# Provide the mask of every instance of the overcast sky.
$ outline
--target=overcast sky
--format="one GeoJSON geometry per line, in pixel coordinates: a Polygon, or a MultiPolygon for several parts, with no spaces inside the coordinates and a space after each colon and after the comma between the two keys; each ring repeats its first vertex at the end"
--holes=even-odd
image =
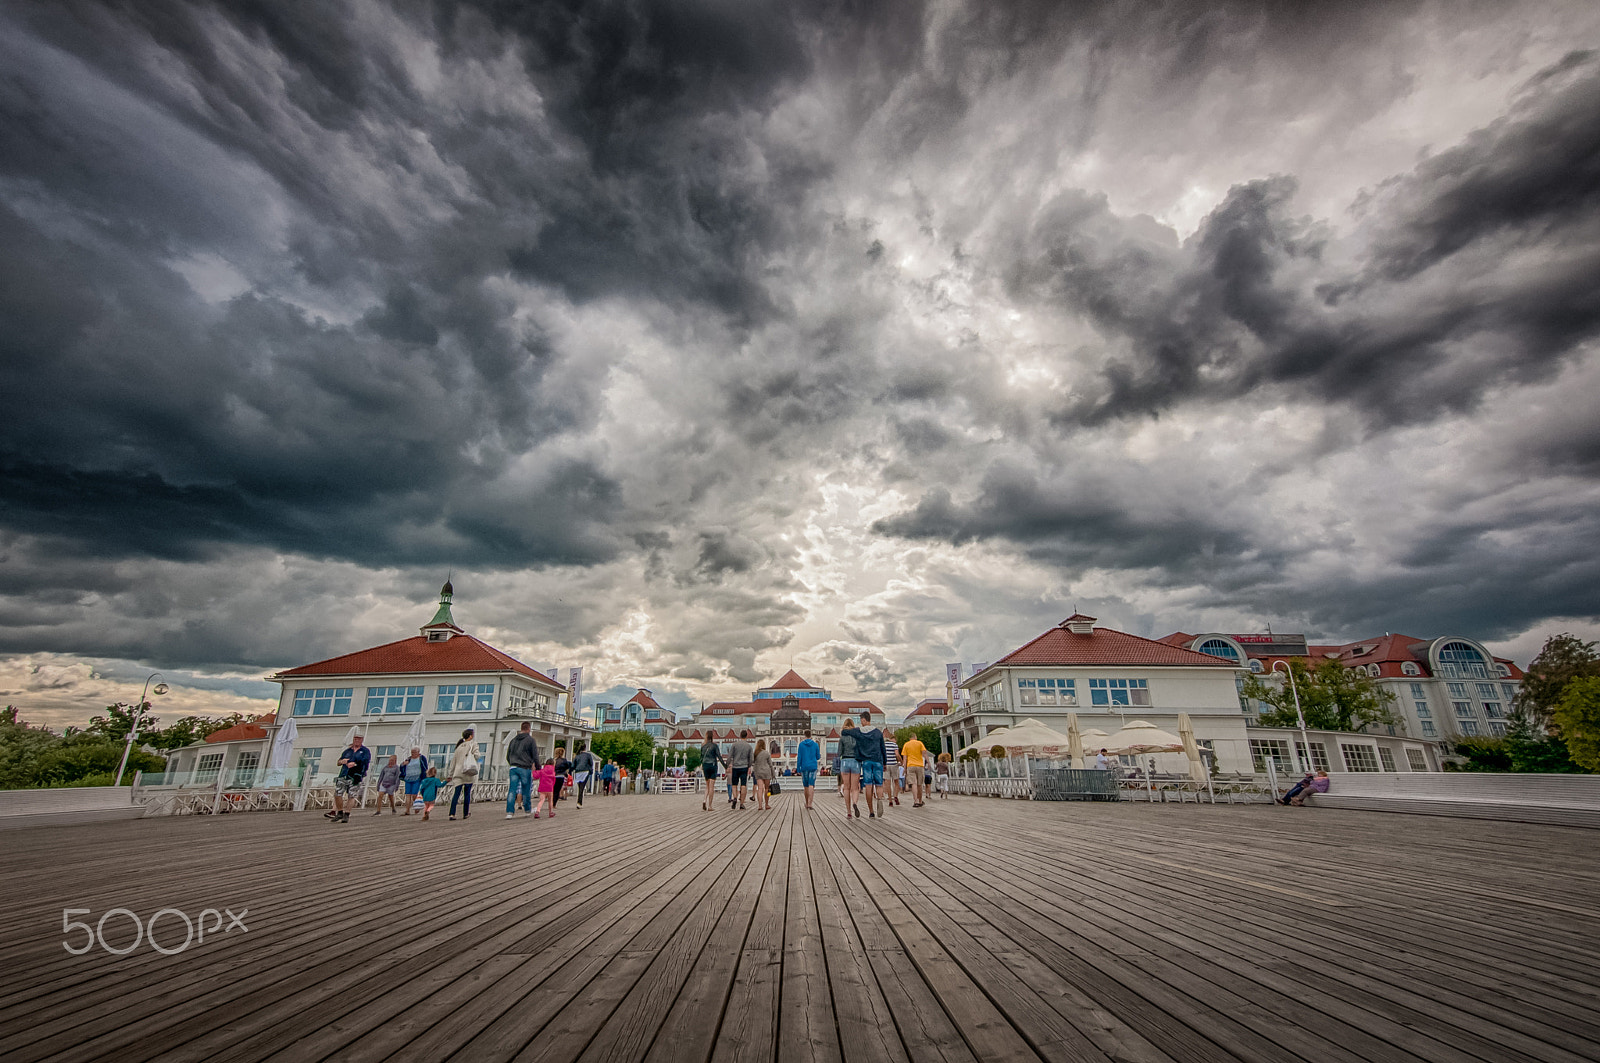
{"type": "Polygon", "coordinates": [[[742,694],[788,669],[897,713],[942,688],[943,663],[994,659],[1077,609],[1131,632],[1290,630],[1336,641],[1389,631],[1477,636],[1524,663],[1551,632],[1600,632],[1600,4],[755,3],[6,2],[0,10],[0,696],[37,721],[79,722],[159,668],[174,686],[163,712],[253,710],[274,693],[263,674],[415,633],[451,572],[462,626],[539,667],[585,665],[592,699],[646,685],[673,706],[742,694]]]}

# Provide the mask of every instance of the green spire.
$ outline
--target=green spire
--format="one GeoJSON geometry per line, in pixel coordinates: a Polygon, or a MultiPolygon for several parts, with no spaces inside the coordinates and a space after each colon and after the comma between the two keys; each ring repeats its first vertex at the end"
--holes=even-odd
{"type": "Polygon", "coordinates": [[[443,624],[455,626],[451,610],[451,604],[453,596],[453,586],[448,579],[441,589],[439,606],[435,615],[425,627],[432,627],[443,624]]]}

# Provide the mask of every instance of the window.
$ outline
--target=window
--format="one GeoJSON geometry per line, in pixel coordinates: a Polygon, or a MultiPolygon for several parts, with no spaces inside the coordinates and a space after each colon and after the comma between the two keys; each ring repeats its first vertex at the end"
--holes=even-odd
{"type": "Polygon", "coordinates": [[[1509,666],[1503,663],[1496,663],[1494,667],[1495,674],[1500,677],[1506,677],[1510,675],[1510,670],[1509,666]]]}
{"type": "Polygon", "coordinates": [[[1500,703],[1496,702],[1484,702],[1483,707],[1485,716],[1492,720],[1497,719],[1503,719],[1504,715],[1500,703]]]}
{"type": "Polygon", "coordinates": [[[1379,772],[1379,766],[1374,747],[1370,746],[1347,743],[1341,743],[1340,748],[1347,770],[1353,772],[1379,772]]]}
{"type": "MultiPolygon", "coordinates": [[[[1310,753],[1310,760],[1313,770],[1329,770],[1329,763],[1324,744],[1320,742],[1312,742],[1309,747],[1310,753]]],[[[1295,741],[1295,747],[1297,755],[1300,759],[1301,763],[1305,763],[1307,747],[1305,743],[1295,741]]]]}
{"type": "Polygon", "coordinates": [[[1490,678],[1488,671],[1488,662],[1480,651],[1465,642],[1453,641],[1444,644],[1439,651],[1439,657],[1441,670],[1447,679],[1490,678]]]}
{"type": "Polygon", "coordinates": [[[1506,722],[1502,721],[1491,721],[1488,725],[1490,734],[1497,737],[1502,737],[1506,734],[1508,726],[1506,722]]]}
{"type": "Polygon", "coordinates": [[[1462,734],[1466,736],[1476,736],[1480,734],[1479,727],[1476,720],[1459,720],[1458,725],[1462,734]]]}
{"type": "Polygon", "coordinates": [[[1426,697],[1424,686],[1420,683],[1411,683],[1410,686],[1411,697],[1421,699],[1426,697]]]}
{"type": "Polygon", "coordinates": [[[1248,663],[1249,670],[1253,673],[1259,674],[1263,672],[1264,668],[1260,660],[1252,658],[1248,663]]]}
{"type": "Polygon", "coordinates": [[[1018,681],[1020,704],[1025,705],[1058,705],[1076,706],[1075,679],[1022,679],[1018,681]]]}
{"type": "Polygon", "coordinates": [[[1381,668],[1376,664],[1369,664],[1366,669],[1367,674],[1369,677],[1378,678],[1381,674],[1381,668]]]}
{"type": "Polygon", "coordinates": [[[375,748],[375,755],[379,758],[383,758],[389,756],[397,756],[397,747],[394,745],[380,745],[375,748]]]}
{"type": "Polygon", "coordinates": [[[1471,702],[1463,701],[1457,701],[1452,703],[1455,715],[1459,719],[1476,719],[1476,714],[1471,702]]]}
{"type": "Polygon", "coordinates": [[[461,685],[440,685],[437,702],[437,712],[457,712],[492,711],[494,698],[494,684],[463,684],[461,685]]]}
{"type": "MultiPolygon", "coordinates": [[[[523,709],[548,710],[549,700],[548,695],[511,685],[508,692],[508,709],[514,710],[523,709]]],[[[608,714],[608,718],[616,718],[615,711],[611,710],[608,714]]]]}
{"type": "Polygon", "coordinates": [[[1414,772],[1425,772],[1429,770],[1424,752],[1420,749],[1407,747],[1405,751],[1410,770],[1414,772]]]}
{"type": "Polygon", "coordinates": [[[1496,700],[1498,696],[1496,684],[1485,682],[1476,683],[1477,696],[1480,701],[1487,701],[1496,700]]]}
{"type": "Polygon", "coordinates": [[[1256,771],[1265,771],[1268,759],[1272,760],[1278,770],[1288,770],[1292,769],[1288,741],[1282,740],[1250,739],[1250,747],[1254,766],[1256,771]]]}
{"type": "Polygon", "coordinates": [[[1396,771],[1396,765],[1392,751],[1386,747],[1379,747],[1378,754],[1383,771],[1391,773],[1396,771]]]}
{"type": "Polygon", "coordinates": [[[1408,661],[1402,663],[1401,668],[1402,675],[1413,676],[1420,675],[1421,671],[1418,665],[1413,662],[1408,661]]]}
{"type": "Polygon", "coordinates": [[[242,751],[239,755],[233,773],[232,785],[238,787],[248,787],[253,785],[259,762],[259,753],[242,751]]]}
{"type": "Polygon", "coordinates": [[[826,751],[828,755],[835,756],[838,754],[839,746],[838,740],[829,739],[826,744],[826,751]]]}
{"type": "Polygon", "coordinates": [[[367,714],[388,714],[421,713],[424,688],[420,686],[367,687],[366,710],[367,714]]]}
{"type": "Polygon", "coordinates": [[[1419,719],[1426,719],[1431,718],[1431,711],[1425,702],[1419,701],[1414,703],[1414,709],[1416,714],[1419,719]]]}
{"type": "Polygon", "coordinates": [[[1514,684],[1508,683],[1501,683],[1500,687],[1504,700],[1511,701],[1515,699],[1516,693],[1516,688],[1514,684]]]}
{"type": "Polygon", "coordinates": [[[430,768],[439,767],[442,776],[446,763],[441,763],[441,758],[446,762],[453,752],[454,746],[448,742],[440,744],[429,744],[427,752],[430,763],[430,768]]]}
{"type": "Polygon", "coordinates": [[[1421,733],[1425,737],[1436,737],[1437,733],[1435,725],[1431,720],[1424,720],[1420,722],[1421,733]]]}
{"type": "Polygon", "coordinates": [[[325,689],[303,689],[295,692],[292,712],[294,716],[304,716],[349,715],[354,688],[327,688],[325,689]]]}
{"type": "Polygon", "coordinates": [[[1198,647],[1199,652],[1232,661],[1236,663],[1239,661],[1239,655],[1231,644],[1221,639],[1208,639],[1198,647]]]}
{"type": "Polygon", "coordinates": [[[194,781],[198,783],[210,783],[215,781],[219,773],[224,757],[224,753],[212,753],[201,756],[197,763],[194,781]]]}
{"type": "Polygon", "coordinates": [[[1468,697],[1467,684],[1462,682],[1450,682],[1447,685],[1450,698],[1463,699],[1468,697]]]}
{"type": "Polygon", "coordinates": [[[1146,679],[1089,679],[1092,706],[1147,706],[1151,704],[1146,679]]]}

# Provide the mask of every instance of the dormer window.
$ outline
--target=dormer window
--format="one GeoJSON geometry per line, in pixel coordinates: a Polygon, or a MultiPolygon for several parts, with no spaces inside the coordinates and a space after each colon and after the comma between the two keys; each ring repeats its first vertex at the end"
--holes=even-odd
{"type": "Polygon", "coordinates": [[[1422,674],[1420,668],[1416,663],[1407,661],[1402,663],[1401,669],[1403,674],[1409,676],[1414,676],[1422,674]]]}
{"type": "Polygon", "coordinates": [[[451,638],[453,633],[447,629],[436,629],[428,632],[427,641],[432,642],[443,642],[447,641],[451,638]]]}

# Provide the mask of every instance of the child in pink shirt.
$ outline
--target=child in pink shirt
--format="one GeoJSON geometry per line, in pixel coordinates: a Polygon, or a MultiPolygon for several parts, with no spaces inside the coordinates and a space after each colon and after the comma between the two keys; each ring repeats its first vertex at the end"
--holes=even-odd
{"type": "Polygon", "coordinates": [[[552,819],[555,814],[553,800],[555,781],[555,767],[553,762],[547,762],[536,772],[538,801],[534,809],[533,818],[540,818],[541,812],[548,804],[550,809],[549,814],[552,819]]]}

